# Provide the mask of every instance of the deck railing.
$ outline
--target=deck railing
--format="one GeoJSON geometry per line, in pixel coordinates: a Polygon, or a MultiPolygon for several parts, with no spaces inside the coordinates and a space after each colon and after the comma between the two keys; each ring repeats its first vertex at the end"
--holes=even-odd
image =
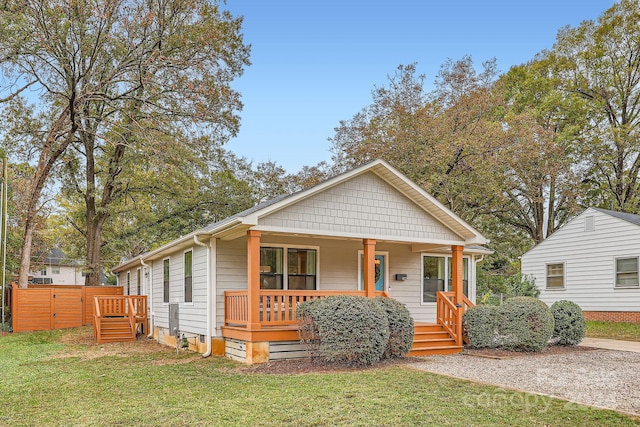
{"type": "Polygon", "coordinates": [[[101,319],[107,317],[127,317],[131,325],[132,331],[136,330],[139,323],[146,332],[147,326],[147,297],[142,295],[130,295],[126,296],[120,295],[99,295],[94,297],[94,336],[97,337],[101,327],[101,319]]]}
{"type": "Polygon", "coordinates": [[[458,303],[455,302],[455,292],[438,292],[436,297],[437,315],[437,323],[443,326],[456,341],[458,345],[462,345],[462,316],[466,311],[466,310],[474,305],[466,296],[462,295],[462,300],[458,303]]]}
{"type": "MultiPolygon", "coordinates": [[[[259,294],[260,316],[260,322],[262,326],[283,326],[296,324],[296,312],[299,305],[306,301],[336,295],[345,295],[366,296],[366,291],[349,291],[329,290],[325,291],[309,290],[261,290],[259,294]]],[[[225,326],[246,326],[248,322],[248,312],[249,308],[248,293],[245,289],[241,291],[225,291],[225,326]]],[[[388,296],[385,292],[376,291],[376,296],[388,296]]]]}

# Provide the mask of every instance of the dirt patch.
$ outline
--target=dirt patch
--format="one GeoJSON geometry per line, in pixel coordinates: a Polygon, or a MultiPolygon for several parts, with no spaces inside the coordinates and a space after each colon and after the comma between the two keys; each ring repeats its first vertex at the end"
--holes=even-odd
{"type": "Polygon", "coordinates": [[[511,351],[503,349],[478,349],[466,348],[462,354],[466,355],[490,358],[499,359],[505,359],[525,357],[534,357],[551,355],[583,352],[596,350],[598,348],[581,346],[566,346],[552,345],[554,346],[549,346],[540,352],[523,352],[511,351]]]}
{"type": "Polygon", "coordinates": [[[310,358],[303,359],[295,359],[276,361],[253,365],[237,367],[237,371],[244,373],[269,374],[296,374],[319,373],[344,372],[356,372],[372,370],[384,368],[392,366],[405,365],[416,361],[411,358],[386,359],[371,366],[364,367],[354,366],[344,363],[334,363],[315,361],[310,358]]]}

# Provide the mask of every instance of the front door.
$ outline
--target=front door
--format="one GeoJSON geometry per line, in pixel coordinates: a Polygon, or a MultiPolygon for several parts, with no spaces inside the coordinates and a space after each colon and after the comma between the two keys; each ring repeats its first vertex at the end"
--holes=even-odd
{"type": "MultiPolygon", "coordinates": [[[[374,277],[375,283],[375,291],[383,291],[386,289],[387,271],[386,273],[387,265],[387,258],[386,254],[376,253],[375,258],[375,273],[374,277]]],[[[360,256],[360,274],[359,289],[362,290],[364,289],[364,256],[362,253],[360,256]]]]}

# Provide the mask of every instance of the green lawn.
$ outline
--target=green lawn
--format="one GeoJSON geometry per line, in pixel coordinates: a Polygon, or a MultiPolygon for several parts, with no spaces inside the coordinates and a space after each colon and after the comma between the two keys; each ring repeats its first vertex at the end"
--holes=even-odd
{"type": "Polygon", "coordinates": [[[636,323],[615,322],[593,321],[586,321],[586,336],[593,338],[603,338],[632,341],[640,341],[640,324],[636,323]]]}
{"type": "Polygon", "coordinates": [[[540,396],[507,391],[497,388],[439,376],[399,366],[353,372],[286,375],[246,373],[239,364],[220,358],[203,359],[192,352],[176,354],[175,350],[143,342],[97,345],[92,342],[90,329],[84,328],[79,330],[15,334],[0,337],[0,425],[56,426],[60,425],[133,426],[197,426],[307,426],[352,425],[371,426],[455,425],[492,426],[526,425],[539,426],[605,425],[609,426],[640,425],[640,419],[610,411],[598,410],[540,396]]]}

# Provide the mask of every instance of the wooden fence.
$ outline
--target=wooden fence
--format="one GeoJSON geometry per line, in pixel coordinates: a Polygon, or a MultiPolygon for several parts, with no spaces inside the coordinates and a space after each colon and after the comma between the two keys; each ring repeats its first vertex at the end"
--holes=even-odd
{"type": "Polygon", "coordinates": [[[13,331],[20,332],[78,327],[84,325],[93,324],[93,306],[94,296],[101,295],[123,295],[123,288],[119,286],[102,286],[90,287],[79,285],[30,285],[28,289],[22,289],[13,284],[11,299],[11,315],[13,331]]]}

